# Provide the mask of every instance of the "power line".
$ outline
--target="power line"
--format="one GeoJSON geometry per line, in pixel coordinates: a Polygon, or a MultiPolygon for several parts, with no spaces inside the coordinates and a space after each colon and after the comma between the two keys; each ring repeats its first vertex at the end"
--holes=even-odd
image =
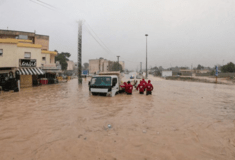
{"type": "Polygon", "coordinates": [[[104,46],[104,48],[105,46],[107,50],[112,53],[109,49],[98,36],[95,32],[86,21],[86,24],[94,34],[100,41],[104,46]]]}
{"type": "Polygon", "coordinates": [[[32,0],[29,0],[32,2],[39,5],[51,10],[53,10],[53,9],[45,5],[39,3],[32,0]]]}
{"type": "MultiPolygon", "coordinates": [[[[85,23],[87,24],[86,27],[88,30],[88,32],[95,40],[108,54],[112,54],[115,56],[118,56],[114,54],[110,51],[110,50],[98,36],[95,32],[89,25],[87,22],[85,23]],[[94,34],[95,34],[97,38],[95,38],[95,36],[91,33],[91,29],[92,30],[94,34]],[[98,38],[99,40],[100,41],[97,40],[98,38]],[[89,29],[88,27],[89,26],[89,29]]],[[[131,61],[124,58],[121,59],[125,59],[123,60],[133,63],[139,63],[137,62],[131,61]]]]}
{"type": "Polygon", "coordinates": [[[88,32],[94,39],[108,54],[110,52],[98,41],[95,37],[89,30],[86,26],[85,26],[88,30],[87,29],[88,32]]]}
{"type": "Polygon", "coordinates": [[[36,0],[39,2],[51,7],[55,9],[57,8],[53,6],[40,0],[36,0]]]}
{"type": "MultiPolygon", "coordinates": [[[[85,27],[88,29],[88,32],[94,39],[108,54],[113,54],[111,55],[118,56],[114,54],[111,51],[105,44],[98,36],[95,32],[90,26],[87,22],[85,27]],[[93,35],[92,33],[93,31],[93,35]]],[[[56,7],[53,6],[40,0],[35,0],[37,1],[29,0],[32,2],[39,5],[55,11],[56,7]]],[[[122,57],[122,59],[128,62],[134,63],[138,63],[136,60],[136,62],[128,60],[122,57]]]]}

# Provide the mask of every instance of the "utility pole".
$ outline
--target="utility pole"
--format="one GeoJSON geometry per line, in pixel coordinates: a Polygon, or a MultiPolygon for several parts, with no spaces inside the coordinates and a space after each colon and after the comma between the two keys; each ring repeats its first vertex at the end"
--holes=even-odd
{"type": "Polygon", "coordinates": [[[81,84],[82,84],[82,79],[81,75],[82,71],[82,20],[79,20],[78,25],[78,83],[81,84]]]}
{"type": "Polygon", "coordinates": [[[145,34],[146,38],[146,80],[148,76],[148,74],[147,61],[147,38],[148,34],[145,34]]]}
{"type": "Polygon", "coordinates": [[[193,68],[191,63],[191,78],[193,74],[193,68]]]}
{"type": "Polygon", "coordinates": [[[119,62],[119,57],[121,56],[117,56],[118,60],[118,71],[120,71],[119,62]]]}

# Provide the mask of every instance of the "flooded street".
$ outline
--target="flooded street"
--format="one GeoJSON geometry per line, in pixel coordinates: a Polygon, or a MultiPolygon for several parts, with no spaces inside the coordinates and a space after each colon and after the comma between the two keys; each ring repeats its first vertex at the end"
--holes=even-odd
{"type": "Polygon", "coordinates": [[[150,77],[154,87],[153,96],[140,95],[135,89],[132,95],[120,94],[114,97],[90,96],[88,90],[88,80],[84,80],[82,86],[78,87],[77,79],[55,85],[49,85],[38,87],[23,89],[19,92],[1,92],[0,97],[0,159],[3,160],[235,160],[235,86],[192,82],[171,81],[150,77]],[[112,128],[107,128],[109,123],[112,128]]]}

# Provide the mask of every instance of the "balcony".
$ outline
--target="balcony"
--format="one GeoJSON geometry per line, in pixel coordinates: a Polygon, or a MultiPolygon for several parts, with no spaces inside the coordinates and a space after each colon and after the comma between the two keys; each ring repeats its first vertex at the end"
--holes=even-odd
{"type": "Polygon", "coordinates": [[[61,65],[59,64],[60,65],[56,65],[55,63],[52,63],[48,64],[42,64],[42,69],[57,69],[61,70],[61,65]]]}

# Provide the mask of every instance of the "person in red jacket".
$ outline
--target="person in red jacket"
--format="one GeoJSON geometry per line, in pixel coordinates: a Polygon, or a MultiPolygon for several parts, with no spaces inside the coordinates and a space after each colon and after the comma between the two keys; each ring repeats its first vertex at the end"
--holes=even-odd
{"type": "Polygon", "coordinates": [[[120,87],[124,90],[121,92],[126,92],[127,90],[127,83],[125,81],[122,86],[121,84],[120,87]]]}
{"type": "Polygon", "coordinates": [[[146,86],[147,92],[146,90],[146,95],[152,94],[153,87],[150,80],[148,80],[148,84],[146,86]]]}
{"type": "Polygon", "coordinates": [[[142,81],[141,81],[144,87],[144,91],[145,90],[147,83],[143,78],[142,81]]]}
{"type": "Polygon", "coordinates": [[[145,88],[143,84],[142,85],[142,81],[140,81],[140,82],[136,89],[138,90],[139,88],[139,93],[142,94],[144,94],[144,90],[145,88]]]}
{"type": "Polygon", "coordinates": [[[126,88],[127,88],[126,94],[127,93],[129,95],[133,94],[132,93],[133,87],[130,82],[129,80],[126,88]]]}

